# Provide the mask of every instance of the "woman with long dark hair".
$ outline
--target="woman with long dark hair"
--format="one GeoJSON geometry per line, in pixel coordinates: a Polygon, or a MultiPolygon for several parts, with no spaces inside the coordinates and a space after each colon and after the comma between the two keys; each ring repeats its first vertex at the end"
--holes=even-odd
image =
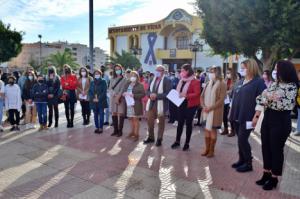
{"type": "Polygon", "coordinates": [[[46,83],[48,87],[48,106],[49,116],[48,123],[48,127],[50,127],[52,126],[53,118],[53,110],[54,112],[55,124],[55,128],[59,127],[58,126],[59,114],[58,106],[59,102],[60,88],[61,83],[60,82],[60,78],[57,74],[56,72],[56,68],[52,66],[48,68],[48,74],[46,78],[46,83]]]}
{"type": "MultiPolygon", "coordinates": [[[[284,159],[284,149],[285,143],[290,134],[292,129],[291,122],[291,112],[295,107],[298,88],[298,80],[296,71],[294,65],[288,61],[281,60],[277,62],[272,74],[275,78],[275,82],[271,84],[269,88],[264,91],[257,99],[257,105],[265,107],[264,118],[262,123],[261,132],[262,149],[263,159],[263,166],[264,170],[263,177],[259,180],[255,184],[263,186],[263,190],[271,190],[277,187],[278,177],[282,175],[284,159]]],[[[252,123],[255,125],[261,112],[257,110],[252,123]]]]}
{"type": "Polygon", "coordinates": [[[61,82],[63,91],[63,96],[62,98],[64,102],[66,119],[67,119],[67,128],[73,128],[74,124],[73,125],[75,110],[75,104],[77,101],[76,93],[77,85],[77,78],[75,74],[74,75],[71,68],[69,65],[65,64],[64,67],[64,74],[61,78],[61,82]]]}

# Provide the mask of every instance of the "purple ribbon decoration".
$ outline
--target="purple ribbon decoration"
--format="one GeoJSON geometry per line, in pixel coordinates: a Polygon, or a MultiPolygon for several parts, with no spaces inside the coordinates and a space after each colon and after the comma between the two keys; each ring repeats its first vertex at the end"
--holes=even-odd
{"type": "Polygon", "coordinates": [[[146,55],[144,63],[146,64],[153,65],[157,64],[156,57],[155,59],[154,46],[157,38],[157,34],[154,32],[150,33],[149,32],[147,39],[148,39],[149,49],[147,55],[146,55]],[[151,56],[151,61],[150,59],[151,56]]]}

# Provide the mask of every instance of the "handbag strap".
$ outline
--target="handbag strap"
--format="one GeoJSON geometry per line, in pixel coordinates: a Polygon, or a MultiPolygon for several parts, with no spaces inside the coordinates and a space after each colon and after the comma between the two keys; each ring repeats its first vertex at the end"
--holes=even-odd
{"type": "Polygon", "coordinates": [[[117,86],[123,79],[123,78],[124,77],[120,78],[112,88],[113,91],[117,86]]]}

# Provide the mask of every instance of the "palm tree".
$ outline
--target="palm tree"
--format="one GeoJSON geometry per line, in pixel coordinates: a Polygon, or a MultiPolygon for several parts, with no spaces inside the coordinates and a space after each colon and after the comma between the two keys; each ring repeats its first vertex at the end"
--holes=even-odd
{"type": "Polygon", "coordinates": [[[140,61],[131,53],[125,51],[123,49],[121,54],[120,54],[117,52],[115,52],[114,56],[110,57],[110,59],[113,64],[117,64],[117,63],[122,65],[123,67],[127,69],[127,68],[134,69],[138,69],[141,65],[140,61]]]}
{"type": "Polygon", "coordinates": [[[56,68],[58,73],[59,73],[60,75],[63,70],[63,66],[66,64],[70,65],[73,70],[76,70],[79,66],[79,65],[76,61],[69,49],[65,49],[62,53],[59,50],[57,53],[53,54],[50,55],[46,60],[44,64],[44,67],[46,67],[49,65],[54,65],[56,68]]]}

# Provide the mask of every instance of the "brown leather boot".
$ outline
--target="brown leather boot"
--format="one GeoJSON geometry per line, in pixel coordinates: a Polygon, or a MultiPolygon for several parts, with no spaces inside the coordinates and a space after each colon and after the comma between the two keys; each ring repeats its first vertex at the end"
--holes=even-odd
{"type": "Polygon", "coordinates": [[[209,151],[206,157],[210,158],[214,156],[214,152],[215,146],[217,139],[210,139],[210,144],[209,151]]]}
{"type": "Polygon", "coordinates": [[[228,135],[229,133],[228,128],[225,128],[223,132],[222,131],[221,135],[228,135]]]}
{"type": "Polygon", "coordinates": [[[201,154],[201,156],[207,156],[209,152],[210,144],[210,139],[212,138],[208,137],[205,137],[205,148],[201,154]]]}

